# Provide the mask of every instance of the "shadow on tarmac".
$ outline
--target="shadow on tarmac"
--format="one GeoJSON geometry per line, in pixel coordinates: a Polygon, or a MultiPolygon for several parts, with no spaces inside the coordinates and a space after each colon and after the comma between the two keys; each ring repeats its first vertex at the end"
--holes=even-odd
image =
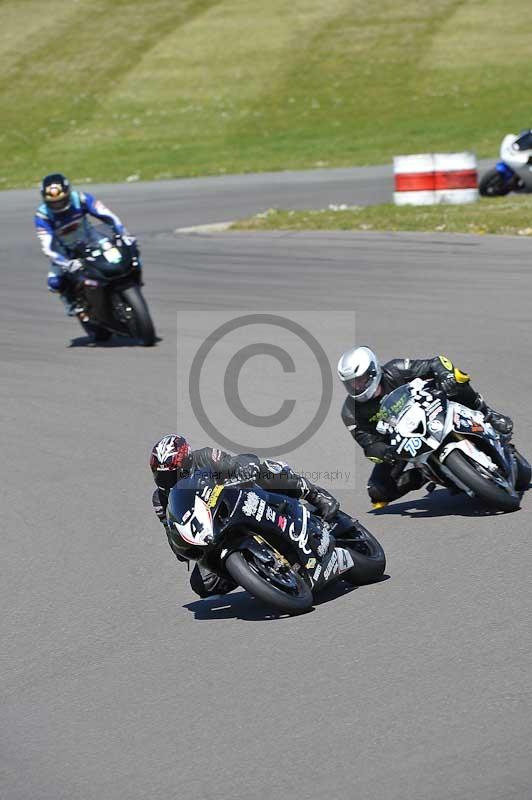
{"type": "Polygon", "coordinates": [[[478,517],[500,515],[508,512],[488,508],[475,498],[470,498],[464,494],[453,495],[444,488],[433,490],[435,491],[422,497],[414,497],[401,501],[395,501],[381,509],[371,509],[368,513],[376,516],[397,515],[415,518],[428,518],[446,516],[478,517]]]}
{"type": "MultiPolygon", "coordinates": [[[[184,604],[183,607],[192,612],[196,620],[233,619],[239,619],[249,621],[267,621],[291,619],[291,615],[269,609],[245,591],[241,590],[232,592],[226,595],[219,595],[184,604]]],[[[342,581],[338,581],[319,593],[314,603],[314,607],[334,601],[363,587],[356,587],[342,581]]],[[[384,575],[376,584],[389,579],[389,575],[384,575]]],[[[314,610],[314,608],[302,614],[292,616],[304,616],[314,610]]]]}
{"type": "MultiPolygon", "coordinates": [[[[80,337],[73,338],[67,346],[69,348],[81,347],[102,348],[142,347],[142,346],[138,339],[124,336],[114,336],[108,340],[103,342],[95,342],[90,336],[78,336],[80,337]]],[[[156,337],[155,344],[163,341],[161,337],[156,337]]]]}

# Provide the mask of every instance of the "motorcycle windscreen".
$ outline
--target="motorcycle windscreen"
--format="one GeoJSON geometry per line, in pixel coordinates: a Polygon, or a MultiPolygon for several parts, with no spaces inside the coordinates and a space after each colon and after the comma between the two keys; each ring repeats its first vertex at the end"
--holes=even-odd
{"type": "Polygon", "coordinates": [[[117,246],[111,237],[107,227],[103,225],[98,226],[89,226],[87,233],[86,241],[87,255],[91,256],[90,264],[97,269],[102,276],[110,279],[118,277],[128,272],[131,266],[131,259],[127,248],[117,246]]]}
{"type": "Polygon", "coordinates": [[[204,546],[211,542],[213,537],[212,520],[212,514],[206,503],[197,495],[196,486],[191,487],[189,481],[179,481],[171,491],[168,504],[169,514],[177,533],[185,544],[199,546],[204,546]],[[182,484],[188,484],[183,487],[182,484]]]}
{"type": "Polygon", "coordinates": [[[406,384],[396,389],[386,396],[381,402],[378,417],[382,420],[394,426],[396,425],[400,417],[411,400],[411,394],[410,387],[406,384]]]}
{"type": "Polygon", "coordinates": [[[179,523],[184,523],[195,507],[196,489],[196,482],[189,478],[177,482],[170,492],[168,502],[168,511],[172,519],[179,523]]]}
{"type": "Polygon", "coordinates": [[[109,242],[103,242],[91,251],[91,263],[103,277],[110,278],[115,278],[120,276],[129,271],[130,264],[128,259],[124,259],[120,250],[109,242]]]}

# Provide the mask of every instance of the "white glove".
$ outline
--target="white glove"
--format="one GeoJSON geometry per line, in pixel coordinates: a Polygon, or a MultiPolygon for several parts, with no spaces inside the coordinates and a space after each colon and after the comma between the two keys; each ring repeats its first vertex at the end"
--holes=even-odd
{"type": "Polygon", "coordinates": [[[64,271],[70,273],[74,273],[83,267],[83,262],[79,259],[73,259],[68,262],[64,267],[64,271]]]}
{"type": "Polygon", "coordinates": [[[130,246],[136,243],[136,237],[132,236],[131,234],[127,233],[125,231],[121,234],[116,234],[122,241],[126,246],[130,246]]]}

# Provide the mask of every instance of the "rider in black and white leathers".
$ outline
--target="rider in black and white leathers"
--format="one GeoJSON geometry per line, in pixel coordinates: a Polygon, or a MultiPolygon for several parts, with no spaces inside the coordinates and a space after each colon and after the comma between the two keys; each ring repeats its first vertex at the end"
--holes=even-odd
{"type": "Polygon", "coordinates": [[[380,374],[375,377],[375,391],[366,399],[360,401],[349,392],[354,391],[350,381],[354,380],[356,369],[357,351],[372,352],[367,348],[355,348],[341,357],[338,367],[339,376],[346,385],[348,396],[344,402],[341,413],[343,422],[357,443],[362,447],[367,458],[374,462],[375,466],[368,481],[368,494],[375,504],[385,503],[398,498],[410,491],[422,487],[424,480],[420,471],[415,469],[404,471],[404,462],[397,461],[394,448],[389,445],[385,436],[377,432],[378,414],[381,400],[386,394],[416,378],[434,379],[448,397],[470,408],[482,411],[499,433],[509,436],[514,428],[511,419],[489,408],[480,394],[471,387],[470,376],[460,370],[444,355],[423,359],[392,359],[380,367],[373,354],[380,374]]]}

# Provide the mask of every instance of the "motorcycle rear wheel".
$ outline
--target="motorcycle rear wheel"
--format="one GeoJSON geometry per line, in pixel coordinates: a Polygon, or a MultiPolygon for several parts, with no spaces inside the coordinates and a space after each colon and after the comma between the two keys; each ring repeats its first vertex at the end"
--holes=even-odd
{"type": "Polygon", "coordinates": [[[450,471],[455,474],[459,481],[473,491],[476,497],[489,506],[507,512],[516,511],[521,504],[517,494],[509,494],[505,489],[483,475],[474,466],[459,450],[453,450],[445,460],[445,464],[450,471]]]}
{"type": "Polygon", "coordinates": [[[377,539],[365,528],[358,523],[359,529],[354,531],[354,541],[347,539],[337,539],[337,545],[348,549],[354,561],[354,566],[341,577],[353,585],[360,586],[374,582],[380,579],[384,573],[386,565],[386,559],[384,551],[377,539]]]}
{"type": "Polygon", "coordinates": [[[273,585],[265,570],[264,565],[249,551],[235,551],[228,556],[225,563],[226,569],[234,580],[255,598],[279,611],[295,614],[302,613],[311,609],[313,604],[313,596],[310,588],[300,575],[292,571],[293,583],[294,588],[292,592],[285,591],[277,586],[273,585]]]}
{"type": "Polygon", "coordinates": [[[483,175],[479,183],[479,193],[481,196],[488,197],[504,196],[508,194],[511,188],[502,175],[496,168],[492,168],[483,175]]]}

